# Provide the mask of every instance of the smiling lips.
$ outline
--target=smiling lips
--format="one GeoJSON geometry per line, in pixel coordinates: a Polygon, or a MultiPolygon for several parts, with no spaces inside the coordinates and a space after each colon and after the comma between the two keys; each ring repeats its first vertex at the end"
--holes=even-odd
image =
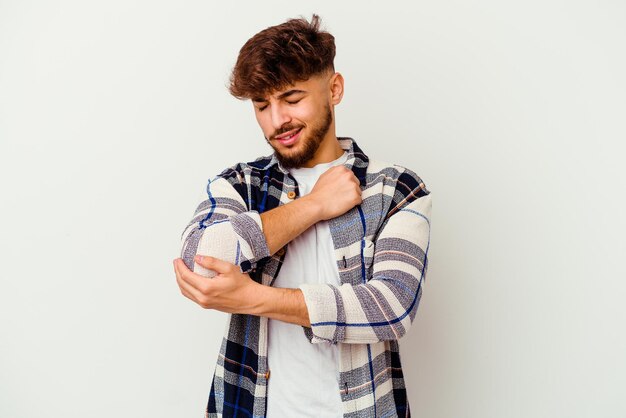
{"type": "Polygon", "coordinates": [[[277,136],[274,139],[278,141],[283,145],[291,145],[297,141],[301,132],[302,128],[298,128],[287,132],[277,136]]]}

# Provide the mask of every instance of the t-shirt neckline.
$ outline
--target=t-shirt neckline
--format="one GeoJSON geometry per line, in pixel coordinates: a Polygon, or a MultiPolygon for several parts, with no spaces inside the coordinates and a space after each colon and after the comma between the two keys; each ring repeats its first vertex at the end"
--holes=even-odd
{"type": "Polygon", "coordinates": [[[333,166],[339,165],[345,163],[347,160],[348,152],[344,150],[343,154],[333,161],[324,163],[320,163],[312,167],[303,167],[293,168],[288,170],[292,175],[297,176],[309,176],[316,175],[320,173],[333,166]]]}

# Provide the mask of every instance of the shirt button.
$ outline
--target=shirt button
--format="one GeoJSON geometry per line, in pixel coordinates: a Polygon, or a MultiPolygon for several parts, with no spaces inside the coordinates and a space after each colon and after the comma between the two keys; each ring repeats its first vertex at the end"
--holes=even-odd
{"type": "Polygon", "coordinates": [[[282,247],[276,252],[276,254],[278,257],[282,257],[285,253],[285,249],[286,248],[282,247]]]}
{"type": "Polygon", "coordinates": [[[293,191],[289,191],[287,195],[288,198],[290,199],[294,199],[296,197],[296,193],[293,191]]]}

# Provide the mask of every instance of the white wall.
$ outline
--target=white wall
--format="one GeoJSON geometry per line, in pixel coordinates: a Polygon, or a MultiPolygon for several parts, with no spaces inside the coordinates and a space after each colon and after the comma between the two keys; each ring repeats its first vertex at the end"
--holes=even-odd
{"type": "Polygon", "coordinates": [[[626,417],[625,255],[624,176],[626,93],[626,5],[616,1],[544,1],[334,2],[299,3],[292,1],[238,2],[113,0],[109,2],[0,0],[0,185],[2,192],[0,227],[0,417],[179,417],[202,416],[226,318],[222,313],[202,310],[180,295],[170,263],[178,254],[179,238],[209,178],[230,164],[270,153],[248,104],[231,99],[224,86],[241,44],[259,30],[298,15],[318,12],[337,39],[337,68],[346,78],[346,98],[338,109],[338,135],[353,136],[371,157],[410,166],[424,179],[434,198],[430,271],[416,322],[402,342],[402,355],[412,410],[415,417],[626,417]]]}

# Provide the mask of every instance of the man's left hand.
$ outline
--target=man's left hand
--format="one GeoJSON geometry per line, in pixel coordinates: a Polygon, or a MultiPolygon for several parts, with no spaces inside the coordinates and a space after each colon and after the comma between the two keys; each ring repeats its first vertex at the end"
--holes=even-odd
{"type": "Polygon", "coordinates": [[[195,256],[195,262],[208,269],[215,271],[217,275],[211,278],[204,277],[189,270],[181,258],[174,259],[174,266],[177,282],[182,294],[205,309],[214,309],[228,313],[248,313],[253,312],[258,300],[255,295],[261,285],[250,278],[248,274],[241,272],[239,266],[227,262],[213,257],[203,256],[195,256]]]}

